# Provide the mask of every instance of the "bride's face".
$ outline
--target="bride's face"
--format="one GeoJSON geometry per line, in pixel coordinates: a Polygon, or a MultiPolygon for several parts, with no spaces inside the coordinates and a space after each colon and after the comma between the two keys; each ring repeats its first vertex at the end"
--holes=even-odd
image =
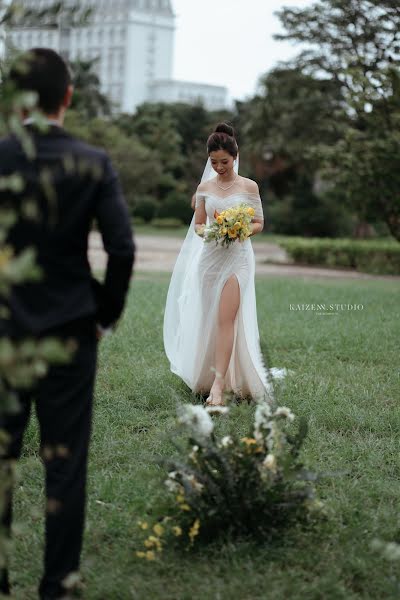
{"type": "Polygon", "coordinates": [[[210,153],[211,164],[214,170],[220,175],[230,174],[233,170],[234,166],[234,157],[225,150],[218,150],[210,153]]]}

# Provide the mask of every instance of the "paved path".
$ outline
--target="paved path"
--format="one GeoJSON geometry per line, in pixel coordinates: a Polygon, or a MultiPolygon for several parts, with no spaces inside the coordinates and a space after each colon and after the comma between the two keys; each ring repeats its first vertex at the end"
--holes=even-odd
{"type": "MultiPolygon", "coordinates": [[[[277,245],[269,242],[258,241],[253,243],[256,260],[256,275],[271,275],[322,278],[360,279],[393,280],[400,280],[400,276],[379,276],[362,273],[351,270],[330,269],[307,266],[291,265],[285,251],[277,245]],[[264,264],[269,261],[274,264],[264,264]]],[[[171,272],[183,240],[169,236],[137,235],[135,238],[138,250],[135,267],[135,271],[158,272],[171,272]]],[[[106,258],[99,233],[93,232],[90,237],[89,259],[94,270],[105,270],[106,258]]]]}

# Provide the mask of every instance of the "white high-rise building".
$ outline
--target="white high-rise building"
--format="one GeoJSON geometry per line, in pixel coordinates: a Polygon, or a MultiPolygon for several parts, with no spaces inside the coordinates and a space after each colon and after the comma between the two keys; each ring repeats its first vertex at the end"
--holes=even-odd
{"type": "MultiPolygon", "coordinates": [[[[223,87],[187,82],[174,81],[172,77],[175,30],[175,17],[170,0],[80,0],[79,8],[92,7],[93,11],[88,24],[84,27],[70,27],[66,19],[60,19],[57,27],[50,28],[45,22],[40,26],[14,28],[8,32],[8,42],[18,49],[26,50],[32,47],[49,47],[60,52],[70,60],[98,58],[97,68],[102,90],[112,101],[117,111],[132,113],[142,102],[176,102],[203,103],[206,108],[213,109],[225,108],[227,104],[227,90],[223,87]]],[[[53,4],[55,0],[21,0],[24,5],[37,9],[53,4]]],[[[74,1],[66,0],[65,5],[74,1]]]]}

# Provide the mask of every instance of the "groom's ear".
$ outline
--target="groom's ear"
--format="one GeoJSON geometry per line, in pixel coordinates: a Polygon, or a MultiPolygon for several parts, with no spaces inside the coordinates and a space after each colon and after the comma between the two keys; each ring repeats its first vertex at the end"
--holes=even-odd
{"type": "Polygon", "coordinates": [[[71,84],[70,84],[67,89],[66,94],[65,94],[62,106],[67,109],[71,104],[74,91],[74,86],[71,84]]]}

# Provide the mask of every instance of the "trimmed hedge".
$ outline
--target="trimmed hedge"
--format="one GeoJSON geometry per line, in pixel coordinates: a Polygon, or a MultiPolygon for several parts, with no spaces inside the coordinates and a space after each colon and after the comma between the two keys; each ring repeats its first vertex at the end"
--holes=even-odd
{"type": "Polygon", "coordinates": [[[331,239],[327,238],[306,238],[295,237],[279,239],[279,245],[285,249],[295,263],[320,266],[350,268],[363,272],[378,274],[400,275],[400,243],[395,241],[331,239]]]}

